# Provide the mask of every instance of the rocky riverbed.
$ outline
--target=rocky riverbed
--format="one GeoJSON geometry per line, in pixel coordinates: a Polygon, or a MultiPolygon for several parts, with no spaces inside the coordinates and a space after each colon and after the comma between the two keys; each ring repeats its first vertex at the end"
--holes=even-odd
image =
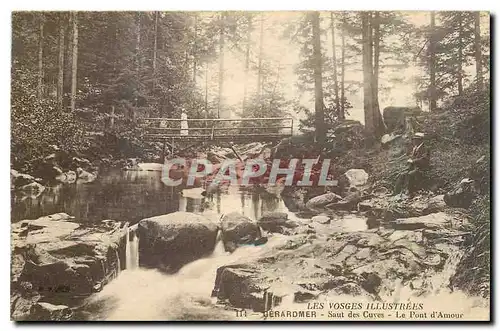
{"type": "MultiPolygon", "coordinates": [[[[12,274],[11,317],[16,320],[143,319],[147,320],[234,319],[234,309],[246,309],[256,319],[267,318],[261,313],[347,297],[364,302],[393,302],[447,300],[458,295],[468,302],[458,309],[469,318],[488,315],[488,299],[474,299],[459,291],[451,281],[455,276],[466,245],[471,239],[469,219],[462,208],[467,207],[475,193],[464,186],[472,186],[470,179],[459,182],[454,190],[442,195],[421,191],[416,196],[393,195],[369,182],[369,175],[364,169],[350,169],[340,176],[336,186],[304,188],[282,187],[280,183],[245,190],[239,201],[234,192],[221,189],[210,191],[200,188],[185,190],[177,198],[179,211],[145,218],[132,228],[120,221],[85,222],[63,213],[12,223],[12,274]],[[163,289],[164,293],[152,292],[142,286],[144,282],[163,289]],[[251,195],[252,207],[245,207],[246,195],[251,195]],[[131,270],[130,265],[137,257],[139,269],[131,270]],[[220,202],[230,197],[236,198],[225,204],[220,202]],[[156,310],[156,304],[167,308],[156,310]],[[138,305],[150,308],[137,310],[138,305]],[[131,235],[136,238],[132,247],[131,235]]],[[[263,157],[264,145],[247,146],[243,157],[263,157]]],[[[38,182],[32,177],[14,172],[13,182],[21,186],[38,182]]],[[[234,152],[225,150],[211,157],[220,161],[234,152]]],[[[156,171],[160,168],[156,165],[146,165],[147,170],[156,171]]]]}
{"type": "MultiPolygon", "coordinates": [[[[447,208],[440,197],[419,197],[412,200],[378,196],[358,203],[355,210],[332,211],[330,192],[308,200],[321,202],[312,213],[317,216],[292,219],[287,212],[265,212],[256,220],[235,212],[223,215],[218,219],[188,212],[179,212],[141,220],[134,230],[140,240],[138,249],[140,270],[136,276],[149,278],[156,269],[166,276],[155,276],[155,281],[175,284],[186,277],[200,286],[193,295],[185,286],[177,295],[189,297],[196,302],[207,300],[203,319],[233,319],[232,309],[246,309],[257,313],[322,300],[336,300],[344,296],[367,302],[399,302],[449,296],[454,290],[450,281],[463,254],[462,247],[470,236],[467,219],[460,210],[447,208]],[[406,214],[398,217],[391,209],[404,202],[406,214]],[[380,201],[392,202],[384,206],[380,201]]],[[[125,318],[114,305],[116,292],[109,294],[115,282],[123,282],[120,277],[131,277],[134,271],[126,270],[127,259],[127,226],[119,222],[107,221],[87,227],[78,223],[67,214],[61,213],[35,220],[18,222],[13,225],[12,317],[17,320],[62,320],[87,319],[80,312],[109,305],[110,315],[100,316],[105,319],[125,318]]],[[[147,314],[148,318],[161,319],[161,312],[157,315],[147,314]]],[[[167,315],[176,320],[182,314],[167,315]]],[[[186,310],[198,309],[186,304],[186,310]]],[[[122,285],[120,291],[128,292],[122,285]]]]}

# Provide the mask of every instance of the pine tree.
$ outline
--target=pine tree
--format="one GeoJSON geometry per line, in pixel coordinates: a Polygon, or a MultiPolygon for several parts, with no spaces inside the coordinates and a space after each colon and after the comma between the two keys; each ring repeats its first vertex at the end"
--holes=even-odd
{"type": "Polygon", "coordinates": [[[315,97],[315,116],[316,138],[317,143],[324,143],[326,137],[326,133],[324,123],[324,111],[323,96],[322,73],[322,55],[321,48],[320,25],[320,21],[319,12],[314,12],[310,14],[311,26],[312,24],[313,51],[314,75],[315,97]]]}
{"type": "Polygon", "coordinates": [[[471,64],[474,53],[470,51],[473,46],[474,34],[474,12],[440,12],[439,15],[441,25],[439,29],[441,37],[438,41],[436,52],[436,88],[441,90],[446,93],[462,95],[463,91],[464,81],[469,78],[464,69],[465,67],[471,64]]]}
{"type": "Polygon", "coordinates": [[[435,35],[436,35],[435,13],[431,11],[430,16],[430,25],[429,48],[429,61],[430,83],[430,88],[429,86],[430,94],[430,110],[433,111],[437,108],[436,100],[437,96],[436,95],[436,48],[437,44],[435,35]]]}
{"type": "Polygon", "coordinates": [[[335,102],[336,108],[339,113],[339,117],[341,118],[344,117],[340,114],[341,110],[340,102],[339,89],[338,81],[337,64],[336,52],[335,33],[335,24],[334,15],[332,11],[330,14],[331,33],[332,43],[332,62],[333,76],[334,84],[335,102]]]}
{"type": "Polygon", "coordinates": [[[71,85],[71,101],[70,108],[73,113],[76,106],[77,84],[78,58],[78,13],[73,11],[72,16],[72,28],[73,34],[72,47],[72,67],[71,78],[72,76],[71,85]]]}
{"type": "Polygon", "coordinates": [[[59,45],[58,66],[58,70],[57,93],[57,101],[60,109],[64,108],[63,107],[64,80],[64,60],[65,38],[66,22],[64,13],[60,13],[59,22],[59,45]]]}
{"type": "Polygon", "coordinates": [[[475,12],[474,15],[474,52],[475,58],[476,74],[476,78],[477,86],[478,90],[481,90],[483,86],[482,62],[481,46],[481,42],[480,19],[480,12],[475,12]]]}
{"type": "Polygon", "coordinates": [[[44,66],[43,61],[44,53],[43,55],[44,45],[44,30],[45,18],[43,13],[39,13],[39,38],[38,45],[39,43],[38,50],[38,76],[37,95],[39,99],[43,98],[44,93],[44,84],[43,86],[44,78],[44,66]]]}

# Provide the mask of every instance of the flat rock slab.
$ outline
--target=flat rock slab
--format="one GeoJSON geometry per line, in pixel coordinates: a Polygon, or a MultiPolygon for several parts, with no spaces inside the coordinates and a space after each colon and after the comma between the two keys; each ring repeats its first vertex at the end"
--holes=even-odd
{"type": "Polygon", "coordinates": [[[416,217],[402,218],[397,219],[393,221],[389,222],[390,227],[400,230],[412,230],[426,228],[436,228],[448,226],[452,227],[452,223],[454,218],[452,215],[442,212],[438,212],[423,216],[416,217]]]}
{"type": "Polygon", "coordinates": [[[437,285],[435,275],[448,269],[446,265],[456,263],[455,259],[448,258],[458,249],[464,239],[464,234],[441,227],[449,223],[453,217],[444,213],[436,213],[424,218],[405,219],[412,229],[424,223],[424,228],[406,230],[378,229],[350,232],[328,232],[326,226],[315,222],[305,226],[317,225],[316,234],[302,233],[286,237],[287,241],[267,251],[261,255],[243,259],[236,264],[229,264],[218,268],[213,293],[220,300],[229,302],[233,307],[253,309],[258,312],[270,308],[270,302],[278,303],[286,297],[290,298],[295,302],[304,302],[317,299],[321,296],[334,298],[344,294],[364,296],[371,300],[390,295],[402,284],[419,283],[419,287],[415,289],[415,295],[419,295],[447,285],[447,277],[437,277],[444,282],[437,285]],[[436,232],[442,235],[436,236],[436,232]]]}

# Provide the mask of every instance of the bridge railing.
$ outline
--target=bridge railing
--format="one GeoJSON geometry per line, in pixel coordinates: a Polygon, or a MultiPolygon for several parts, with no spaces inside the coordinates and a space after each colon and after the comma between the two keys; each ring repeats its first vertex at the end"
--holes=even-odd
{"type": "Polygon", "coordinates": [[[145,128],[145,138],[151,140],[163,140],[173,138],[179,138],[189,140],[247,140],[252,138],[257,139],[279,139],[291,136],[293,135],[293,118],[289,117],[270,117],[268,118],[249,118],[227,119],[182,119],[160,118],[142,118],[139,122],[141,126],[145,128]]]}

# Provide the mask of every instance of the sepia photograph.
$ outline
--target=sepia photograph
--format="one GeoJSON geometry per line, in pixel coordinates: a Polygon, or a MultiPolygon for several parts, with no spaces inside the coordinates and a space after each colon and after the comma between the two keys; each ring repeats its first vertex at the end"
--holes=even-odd
{"type": "Polygon", "coordinates": [[[88,321],[209,321],[268,322],[275,321],[348,322],[491,322],[491,153],[490,12],[480,11],[11,11],[10,78],[10,319],[15,322],[88,321]]]}

